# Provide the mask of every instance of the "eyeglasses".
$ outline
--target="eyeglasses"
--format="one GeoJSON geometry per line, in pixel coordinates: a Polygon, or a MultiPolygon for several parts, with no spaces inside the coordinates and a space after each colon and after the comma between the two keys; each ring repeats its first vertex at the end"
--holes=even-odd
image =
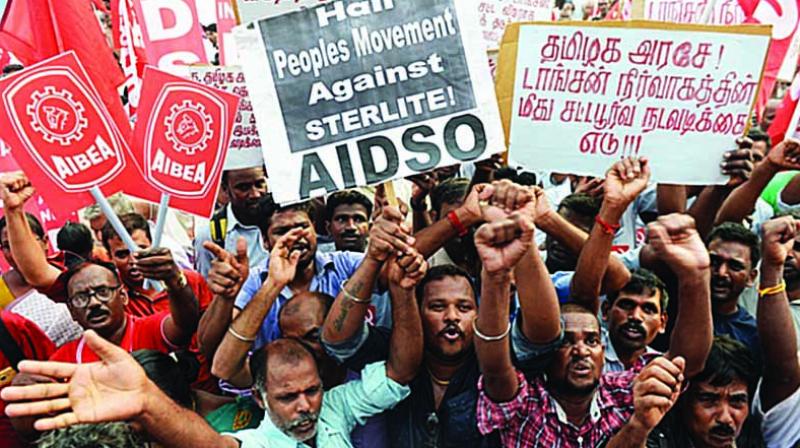
{"type": "Polygon", "coordinates": [[[115,286],[102,286],[90,289],[84,292],[77,293],[68,299],[73,307],[80,308],[86,307],[89,303],[92,297],[96,297],[101,303],[107,303],[121,286],[120,284],[115,286]]]}

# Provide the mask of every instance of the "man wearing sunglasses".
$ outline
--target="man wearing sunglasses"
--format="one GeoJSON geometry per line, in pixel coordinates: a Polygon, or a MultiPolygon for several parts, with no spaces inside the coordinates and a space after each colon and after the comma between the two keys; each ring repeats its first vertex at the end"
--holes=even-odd
{"type": "MultiPolygon", "coordinates": [[[[92,329],[104,338],[130,352],[143,349],[150,349],[169,352],[188,345],[199,321],[199,312],[196,302],[193,307],[178,306],[170,297],[170,311],[159,312],[146,317],[135,317],[126,313],[125,308],[129,298],[113,265],[95,261],[85,261],[71,268],[63,274],[61,279],[66,286],[67,305],[74,319],[86,330],[92,329]]],[[[61,346],[50,359],[81,364],[100,360],[85,343],[85,339],[81,338],[61,346]]]]}

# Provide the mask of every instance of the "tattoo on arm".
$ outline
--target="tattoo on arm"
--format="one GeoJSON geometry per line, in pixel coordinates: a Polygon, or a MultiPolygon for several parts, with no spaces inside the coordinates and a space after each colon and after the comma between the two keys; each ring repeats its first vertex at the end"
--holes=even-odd
{"type": "Polygon", "coordinates": [[[349,300],[345,299],[342,303],[339,314],[334,322],[334,327],[337,332],[341,332],[343,325],[352,306],[352,304],[349,300]]]}

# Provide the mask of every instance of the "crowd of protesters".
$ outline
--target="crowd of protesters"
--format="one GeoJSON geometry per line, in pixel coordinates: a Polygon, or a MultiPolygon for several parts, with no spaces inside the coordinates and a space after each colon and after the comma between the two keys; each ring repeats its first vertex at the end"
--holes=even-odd
{"type": "MultiPolygon", "coordinates": [[[[770,141],[766,119],[735,143],[720,161],[720,171],[731,178],[726,185],[689,186],[652,183],[647,158],[625,158],[609,166],[604,179],[525,170],[499,157],[439,169],[395,182],[396,199],[382,186],[344,191],[286,207],[271,200],[267,166],[224,171],[216,211],[208,221],[170,212],[161,246],[153,247],[155,207],[120,195],[108,199],[139,250],[132,252],[96,205],[79,211],[79,221],[66,223],[54,238],[25,207],[36,191],[24,172],[0,173],[0,247],[8,268],[0,277],[0,447],[359,447],[363,448],[494,447],[800,447],[800,141],[770,141]]],[[[554,18],[596,20],[609,14],[609,2],[560,2],[554,18]]],[[[217,45],[216,27],[204,27],[209,43],[217,45]]],[[[23,68],[9,65],[4,75],[23,68]]]]}

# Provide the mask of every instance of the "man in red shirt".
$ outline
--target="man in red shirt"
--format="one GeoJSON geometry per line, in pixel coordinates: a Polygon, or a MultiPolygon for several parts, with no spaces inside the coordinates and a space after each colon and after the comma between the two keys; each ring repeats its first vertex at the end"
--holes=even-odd
{"type": "Polygon", "coordinates": [[[143,216],[135,213],[120,215],[120,220],[141,251],[132,254],[126,245],[114,230],[110,223],[106,223],[102,231],[102,241],[118,271],[129,295],[128,312],[135,316],[142,317],[169,310],[169,296],[175,292],[175,288],[168,288],[159,292],[145,288],[145,279],[168,282],[173,281],[183,284],[188,284],[198,301],[201,310],[205,310],[213,298],[204,278],[196,272],[188,270],[180,270],[175,263],[169,250],[164,248],[151,250],[152,241],[149,224],[143,216]]]}
{"type": "MultiPolygon", "coordinates": [[[[19,350],[18,355],[25,359],[45,360],[49,358],[55,350],[55,346],[42,330],[32,322],[21,316],[10,312],[0,310],[0,317],[7,331],[7,334],[0,334],[0,338],[9,337],[19,350]]],[[[17,433],[5,413],[5,402],[0,399],[0,445],[6,448],[21,448],[29,446],[17,433]]],[[[6,354],[4,349],[0,349],[0,390],[11,383],[16,367],[16,363],[21,360],[14,360],[13,364],[9,357],[17,356],[12,354],[6,354]]]]}
{"type": "MultiPolygon", "coordinates": [[[[198,306],[192,295],[170,295],[169,303],[170,311],[158,312],[146,317],[136,317],[125,311],[129,299],[127,291],[123,286],[113,266],[99,261],[86,261],[71,268],[62,275],[61,279],[66,286],[67,296],[67,304],[74,319],[86,330],[90,329],[96,331],[100,336],[130,352],[142,349],[151,349],[168,352],[188,345],[196,329],[199,318],[198,306]]],[[[86,344],[83,337],[59,348],[52,356],[52,360],[79,363],[95,362],[99,359],[86,344]]]]}

